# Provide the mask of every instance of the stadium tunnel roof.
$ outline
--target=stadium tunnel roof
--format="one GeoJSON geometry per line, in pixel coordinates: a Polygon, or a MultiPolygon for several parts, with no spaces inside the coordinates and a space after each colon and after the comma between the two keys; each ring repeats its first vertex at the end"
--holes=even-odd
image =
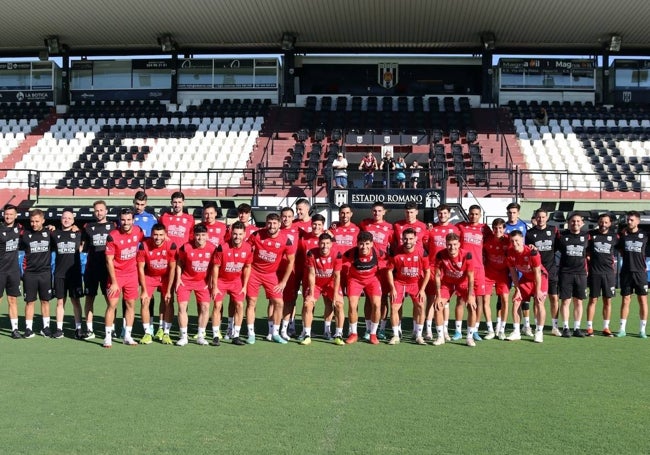
{"type": "Polygon", "coordinates": [[[482,49],[481,32],[494,32],[496,53],[533,53],[594,54],[602,52],[605,42],[612,33],[622,36],[621,54],[644,55],[650,53],[650,28],[647,21],[650,4],[645,0],[543,0],[282,0],[262,1],[258,0],[182,1],[144,0],[137,2],[129,0],[25,0],[18,2],[6,2],[3,6],[3,25],[0,29],[0,56],[36,55],[45,49],[44,38],[55,36],[68,47],[71,55],[161,54],[161,48],[157,41],[159,35],[170,34],[180,53],[281,53],[281,37],[285,31],[295,36],[295,52],[385,53],[400,52],[427,53],[479,53],[482,49]]]}

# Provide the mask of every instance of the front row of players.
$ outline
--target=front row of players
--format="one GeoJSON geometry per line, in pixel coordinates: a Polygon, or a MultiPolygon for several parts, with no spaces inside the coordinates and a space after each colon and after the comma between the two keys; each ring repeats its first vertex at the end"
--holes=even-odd
{"type": "MultiPolygon", "coordinates": [[[[470,207],[470,222],[454,226],[449,223],[449,209],[443,205],[438,208],[439,223],[423,234],[415,207],[406,207],[406,220],[398,222],[390,258],[386,253],[381,205],[373,207],[373,220],[364,220],[361,231],[350,222],[351,212],[348,206],[341,207],[339,225],[325,232],[323,217],[314,215],[309,230],[287,229],[284,215],[269,214],[265,228],[253,234],[242,221],[234,223],[219,242],[212,242],[216,223],[205,221],[190,228],[190,241],[177,247],[163,224],[154,224],[148,238],[134,222],[133,209],[121,210],[119,229],[106,222],[106,205],[95,204],[96,222],[87,228],[86,241],[93,242],[93,233],[107,236],[105,248],[106,279],[90,256],[86,271],[86,315],[88,332],[81,332],[81,274],[74,256],[79,250],[80,236],[73,228],[74,215],[64,210],[60,230],[45,230],[43,213],[35,209],[30,216],[30,228],[19,234],[15,208],[5,207],[3,237],[19,239],[26,254],[24,272],[26,307],[25,337],[35,336],[32,328],[35,300],[40,297],[44,336],[62,337],[65,298],[69,295],[73,304],[76,338],[93,339],[92,300],[101,281],[107,282],[107,298],[105,347],[112,346],[115,312],[119,300],[124,301],[124,344],[136,345],[132,335],[136,301],[139,297],[144,335],[140,343],[151,344],[153,331],[149,304],[156,289],[160,292],[161,327],[155,337],[165,344],[172,344],[170,333],[174,315],[174,296],[178,302],[179,341],[180,347],[189,343],[187,306],[193,291],[197,303],[198,321],[197,344],[207,345],[207,323],[212,318],[213,344],[219,345],[223,298],[230,297],[228,335],[236,345],[255,344],[255,315],[259,289],[263,287],[269,302],[269,339],[284,344],[298,283],[302,283],[304,301],[302,313],[303,331],[298,340],[310,345],[314,305],[323,296],[328,334],[332,318],[336,325],[333,339],[337,346],[358,341],[358,309],[361,296],[365,294],[366,339],[373,344],[379,343],[378,332],[387,314],[383,300],[390,301],[392,332],[389,344],[399,344],[401,337],[401,306],[408,295],[413,303],[414,340],[418,345],[432,339],[432,323],[435,318],[436,346],[452,339],[447,332],[450,298],[456,294],[456,330],[453,339],[461,339],[462,315],[467,308],[467,345],[475,346],[481,312],[485,313],[489,338],[521,340],[521,309],[524,316],[524,333],[529,334],[527,308],[532,298],[536,324],[534,342],[542,342],[547,294],[551,304],[552,333],[560,337],[585,336],[580,327],[585,289],[589,288],[587,335],[593,334],[593,320],[597,298],[603,293],[603,335],[613,336],[609,324],[615,281],[614,253],[617,248],[622,253],[621,288],[622,299],[620,336],[625,336],[631,293],[637,293],[640,309],[640,336],[644,338],[647,315],[645,257],[646,236],[639,229],[639,213],[628,212],[626,227],[619,236],[611,228],[611,218],[605,213],[598,219],[598,229],[585,234],[580,215],[569,217],[569,229],[560,233],[546,225],[547,213],[541,209],[534,214],[533,227],[523,234],[517,224],[495,219],[491,231],[478,222],[481,208],[470,207]],[[50,244],[55,252],[54,286],[57,302],[55,333],[49,332],[50,244]],[[498,297],[496,328],[492,326],[489,298],[493,286],[498,297]],[[349,300],[349,336],[343,342],[344,290],[349,300]],[[515,289],[512,298],[513,332],[505,336],[511,285],[515,289]],[[246,301],[247,339],[240,338],[244,311],[246,301]],[[574,330],[569,330],[569,307],[573,302],[574,330]],[[422,244],[427,244],[432,257],[426,255],[422,244]],[[559,313],[564,321],[562,331],[558,325],[559,313]],[[557,251],[560,257],[558,268],[554,257],[557,251]]],[[[19,273],[4,260],[0,294],[7,290],[13,338],[19,338],[16,298],[19,291],[19,273]]],[[[13,240],[5,243],[5,253],[19,249],[13,240]]]]}

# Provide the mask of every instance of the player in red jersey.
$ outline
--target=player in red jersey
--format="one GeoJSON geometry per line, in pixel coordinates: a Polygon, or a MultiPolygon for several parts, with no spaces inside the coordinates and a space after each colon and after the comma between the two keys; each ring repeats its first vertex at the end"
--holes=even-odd
{"type": "MultiPolygon", "coordinates": [[[[473,205],[469,207],[468,215],[469,221],[457,223],[457,226],[460,232],[461,246],[465,252],[471,253],[474,260],[475,269],[474,276],[475,295],[478,309],[473,334],[475,340],[480,342],[481,338],[478,332],[478,326],[482,311],[485,313],[486,321],[491,321],[491,310],[489,305],[485,305],[485,271],[482,260],[484,238],[492,234],[486,224],[480,222],[482,211],[479,205],[473,205]]],[[[452,339],[458,340],[462,337],[461,329],[462,325],[463,306],[457,303],[456,308],[456,329],[452,339]]]]}
{"type": "MultiPolygon", "coordinates": [[[[177,191],[171,194],[171,208],[160,215],[159,222],[163,224],[166,230],[167,236],[178,248],[189,241],[195,221],[193,216],[185,212],[184,207],[185,196],[183,192],[177,191]]],[[[164,334],[164,329],[165,319],[164,310],[169,304],[161,301],[159,304],[159,328],[155,335],[155,339],[161,341],[164,334]]],[[[171,299],[170,304],[173,305],[173,292],[170,293],[171,299]]],[[[153,331],[153,323],[150,329],[151,334],[153,331]]],[[[171,315],[173,316],[173,306],[171,315]]]]}
{"type": "Polygon", "coordinates": [[[510,341],[521,340],[519,308],[522,302],[534,299],[534,312],[537,324],[533,342],[543,343],[543,329],[546,315],[544,304],[548,290],[548,275],[541,262],[541,256],[538,251],[524,244],[524,237],[521,231],[514,230],[509,235],[511,246],[507,254],[507,261],[510,271],[510,275],[515,291],[513,298],[513,331],[506,339],[510,341]]]}
{"type": "MultiPolygon", "coordinates": [[[[294,268],[296,279],[301,278],[300,284],[304,292],[307,277],[304,271],[307,271],[306,267],[307,259],[307,252],[319,246],[319,236],[324,232],[325,222],[324,215],[316,214],[311,217],[311,223],[310,232],[301,230],[296,252],[295,259],[294,268]]],[[[288,305],[286,299],[280,335],[286,340],[290,339],[286,329],[289,324],[289,320],[295,318],[295,297],[292,305],[288,305]]],[[[331,322],[332,314],[331,306],[326,308],[325,319],[331,322]]],[[[279,268],[278,273],[281,274],[285,272],[279,268]]]]}
{"type": "Polygon", "coordinates": [[[493,328],[490,320],[487,324],[488,332],[484,339],[493,339],[496,333],[501,340],[505,340],[505,328],[507,321],[509,293],[510,293],[510,285],[509,268],[506,261],[507,251],[510,245],[509,238],[505,232],[506,222],[501,218],[496,218],[492,223],[493,235],[486,238],[483,249],[483,253],[486,277],[485,281],[486,285],[486,305],[489,305],[490,296],[493,287],[500,302],[498,310],[496,330],[493,328]]]}
{"type": "MultiPolygon", "coordinates": [[[[201,225],[206,226],[208,241],[215,246],[215,247],[224,242],[227,230],[226,224],[217,220],[217,215],[218,213],[216,203],[212,202],[209,202],[204,205],[201,225]]],[[[190,242],[192,239],[192,235],[190,235],[190,242]]]]}
{"type": "MultiPolygon", "coordinates": [[[[295,306],[299,289],[300,283],[296,278],[296,268],[294,261],[293,269],[290,273],[289,278],[283,292],[283,296],[284,308],[288,307],[292,309],[288,320],[288,325],[285,329],[284,336],[281,334],[285,340],[289,340],[291,336],[295,336],[295,306]]],[[[291,240],[293,254],[296,255],[299,242],[300,236],[303,231],[294,223],[294,210],[290,207],[285,207],[281,209],[280,218],[281,232],[291,240]]],[[[274,307],[271,301],[269,301],[268,310],[268,330],[267,341],[271,340],[273,329],[273,321],[274,307]]],[[[288,260],[285,254],[281,259],[282,260],[278,269],[282,274],[288,265],[288,260]]]]}
{"type": "Polygon", "coordinates": [[[144,240],[140,244],[137,256],[138,274],[140,286],[141,311],[142,325],[145,333],[139,344],[152,344],[152,338],[149,328],[150,320],[149,303],[155,291],[159,290],[162,318],[161,326],[162,334],[155,336],[164,344],[171,345],[170,330],[173,322],[174,312],[172,295],[176,266],[176,259],[177,247],[175,242],[170,239],[163,223],[157,223],[152,228],[151,237],[144,240]]]}
{"type": "MultiPolygon", "coordinates": [[[[318,246],[306,251],[306,265],[307,275],[303,286],[304,300],[302,312],[303,328],[300,345],[311,345],[311,329],[314,308],[318,299],[322,294],[325,306],[325,314],[334,313],[336,318],[336,328],[334,339],[335,345],[343,345],[344,304],[343,297],[340,286],[340,276],[342,265],[342,253],[333,247],[333,237],[327,233],[321,233],[318,238],[318,246]]],[[[325,334],[330,334],[327,329],[325,334]]]]}
{"type": "Polygon", "coordinates": [[[367,231],[361,231],[357,238],[357,246],[347,251],[344,255],[344,259],[349,265],[348,288],[350,333],[346,341],[350,345],[358,340],[357,328],[358,318],[358,305],[361,293],[365,293],[366,301],[370,306],[369,316],[366,320],[366,327],[368,335],[368,341],[372,344],[379,344],[377,333],[381,309],[381,302],[382,288],[378,275],[380,271],[380,264],[386,264],[385,252],[374,247],[373,234],[367,231]]]}
{"type": "Polygon", "coordinates": [[[389,262],[388,280],[391,287],[391,322],[393,335],[389,343],[391,345],[400,344],[400,310],[405,297],[409,295],[413,303],[413,320],[415,340],[417,344],[426,344],[422,334],[426,296],[425,290],[430,277],[430,273],[428,257],[423,249],[418,250],[417,243],[417,232],[412,228],[406,228],[401,235],[402,239],[401,246],[397,248],[396,253],[389,262]]]}
{"type": "Polygon", "coordinates": [[[304,198],[301,198],[295,201],[296,211],[296,217],[293,222],[293,226],[305,232],[311,232],[311,218],[310,214],[311,206],[308,200],[304,198]]]}
{"type": "Polygon", "coordinates": [[[328,232],[334,237],[334,247],[338,249],[339,251],[344,252],[356,245],[356,240],[360,229],[356,224],[352,223],[353,212],[351,206],[347,204],[344,204],[339,207],[338,214],[338,221],[332,224],[328,230],[328,232]]]}
{"type": "MultiPolygon", "coordinates": [[[[393,226],[394,231],[391,243],[391,251],[395,251],[402,246],[402,233],[405,229],[412,228],[416,233],[416,250],[420,253],[424,252],[428,242],[428,229],[425,223],[417,219],[418,213],[418,205],[414,202],[407,202],[404,207],[405,218],[394,223],[393,226]]],[[[380,323],[379,333],[385,335],[386,315],[382,313],[382,319],[380,323]]],[[[401,322],[401,313],[398,318],[401,322]]],[[[424,322],[424,314],[421,321],[424,322]]],[[[400,313],[402,307],[400,305],[400,313]]]]}
{"type": "MultiPolygon", "coordinates": [[[[252,221],[252,207],[246,203],[242,203],[237,206],[238,221],[244,224],[245,227],[244,242],[247,242],[250,235],[254,232],[258,230],[258,228],[252,221]]],[[[227,236],[227,240],[229,239],[227,236]]]]}
{"type": "Polygon", "coordinates": [[[394,231],[393,246],[394,248],[398,248],[402,243],[403,239],[402,234],[406,229],[413,229],[416,234],[416,249],[418,253],[423,252],[428,245],[429,232],[426,224],[418,219],[418,204],[414,202],[407,202],[404,207],[405,218],[394,223],[393,226],[394,231]]]}
{"type": "MultiPolygon", "coordinates": [[[[451,208],[446,204],[440,204],[436,210],[438,221],[429,231],[428,236],[428,254],[431,262],[434,260],[438,252],[446,249],[446,234],[453,233],[460,235],[460,232],[456,226],[451,223],[451,208]]],[[[434,305],[436,300],[434,279],[430,279],[426,289],[427,297],[427,304],[425,326],[425,341],[433,341],[432,327],[434,316],[434,305]]],[[[449,307],[447,304],[444,309],[444,334],[446,342],[451,340],[448,333],[449,311],[449,307]]]]}
{"type": "Polygon", "coordinates": [[[273,308],[273,324],[271,328],[271,340],[284,345],[288,341],[280,336],[279,331],[283,313],[283,300],[282,295],[293,268],[295,257],[295,248],[290,238],[280,230],[280,216],[275,213],[269,213],[266,218],[266,227],[252,234],[249,240],[253,248],[253,259],[250,276],[246,292],[247,306],[246,310],[247,314],[248,344],[255,344],[254,326],[256,305],[260,287],[264,288],[266,296],[273,308]],[[282,257],[286,257],[287,261],[282,278],[278,277],[277,272],[280,266],[282,257]]]}
{"type": "Polygon", "coordinates": [[[230,226],[230,240],[218,246],[213,256],[213,264],[210,281],[210,287],[214,304],[212,316],[213,324],[213,345],[220,346],[220,340],[218,336],[219,326],[214,321],[220,321],[222,303],[225,297],[229,295],[229,307],[233,307],[233,316],[232,327],[229,322],[229,335],[234,345],[240,346],[245,344],[240,337],[240,332],[243,319],[243,304],[250,275],[253,256],[251,245],[245,241],[246,235],[246,226],[242,221],[237,221],[230,226]]]}
{"type": "Polygon", "coordinates": [[[176,280],[175,289],[177,294],[178,308],[178,320],[180,332],[180,337],[176,344],[178,346],[184,346],[188,344],[188,320],[187,307],[190,296],[193,291],[196,298],[198,317],[198,335],[196,341],[198,345],[209,345],[205,338],[207,325],[209,317],[209,308],[211,298],[207,280],[215,246],[208,239],[208,230],[204,224],[198,224],[193,227],[193,240],[182,246],[178,251],[175,276],[176,280]]]}
{"type": "Polygon", "coordinates": [[[109,280],[107,290],[108,303],[105,315],[105,338],[103,344],[104,348],[109,348],[113,345],[111,336],[114,328],[115,309],[122,293],[125,306],[125,334],[122,342],[127,345],[137,345],[131,335],[134,318],[134,310],[135,300],[138,296],[139,286],[137,268],[137,253],[139,244],[144,237],[143,231],[133,223],[134,215],[133,209],[125,208],[121,210],[119,218],[120,226],[108,234],[106,245],[106,261],[109,280]]]}
{"type": "Polygon", "coordinates": [[[444,308],[453,294],[457,294],[457,299],[460,305],[467,306],[468,313],[467,322],[467,334],[466,345],[474,348],[475,344],[473,333],[477,316],[477,306],[474,293],[475,292],[474,277],[475,262],[472,253],[462,250],[459,236],[453,232],[446,236],[446,249],[438,253],[433,263],[433,270],[436,300],[435,307],[436,312],[435,316],[437,337],[433,344],[439,346],[446,342],[443,329],[444,313],[444,308]]]}
{"type": "MultiPolygon", "coordinates": [[[[382,292],[381,299],[380,320],[384,320],[384,328],[388,309],[388,296],[390,292],[390,287],[388,282],[387,257],[394,234],[394,230],[392,224],[384,220],[386,211],[383,202],[374,202],[371,209],[372,218],[363,220],[360,224],[361,231],[371,232],[373,239],[373,248],[377,249],[381,253],[378,265],[378,275],[381,285],[382,292]]],[[[371,320],[371,316],[372,306],[367,298],[364,307],[364,314],[367,321],[371,320]]],[[[382,340],[386,338],[384,330],[380,330],[377,334],[378,338],[382,340]]],[[[366,332],[363,339],[369,340],[371,334],[366,326],[366,332]]]]}
{"type": "MultiPolygon", "coordinates": [[[[252,207],[246,203],[242,203],[237,206],[237,211],[238,221],[244,224],[245,228],[245,232],[243,241],[247,242],[252,233],[258,230],[258,227],[253,223],[252,216],[252,207]]],[[[236,308],[235,307],[235,302],[233,299],[229,299],[228,312],[228,325],[224,339],[229,341],[232,337],[232,332],[236,308]]],[[[229,242],[231,238],[231,233],[232,225],[229,225],[224,241],[229,242]]],[[[219,322],[221,319],[220,315],[219,322]]]]}
{"type": "Polygon", "coordinates": [[[184,203],[185,197],[182,192],[178,191],[171,194],[171,208],[163,213],[160,217],[159,222],[164,225],[168,237],[176,246],[181,246],[189,241],[195,221],[193,216],[184,212],[184,203]]]}

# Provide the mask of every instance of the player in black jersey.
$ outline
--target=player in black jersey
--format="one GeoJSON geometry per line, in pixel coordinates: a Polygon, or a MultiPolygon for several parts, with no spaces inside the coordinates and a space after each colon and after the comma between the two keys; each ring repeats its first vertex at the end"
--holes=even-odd
{"type": "Polygon", "coordinates": [[[69,295],[73,308],[75,323],[75,339],[83,339],[81,324],[81,310],[80,299],[83,294],[80,253],[81,233],[73,230],[75,219],[72,210],[64,209],[61,216],[61,228],[51,233],[52,247],[55,253],[54,288],[57,301],[56,314],[56,323],[57,327],[52,336],[54,338],[63,338],[64,308],[66,297],[69,295]]]}
{"type": "Polygon", "coordinates": [[[20,238],[20,249],[25,252],[23,281],[24,285],[25,311],[26,328],[24,334],[25,338],[34,338],[33,326],[34,306],[37,296],[41,302],[41,313],[43,321],[43,327],[39,334],[45,337],[51,337],[52,333],[50,329],[50,306],[49,301],[52,297],[51,248],[50,231],[44,229],[44,213],[39,209],[32,209],[30,213],[30,229],[25,229],[20,238]]]}
{"type": "Polygon", "coordinates": [[[583,310],[583,301],[586,297],[587,277],[587,259],[588,233],[581,230],[584,225],[582,216],[574,212],[568,219],[569,229],[563,231],[558,235],[557,248],[560,253],[560,261],[558,274],[559,278],[559,295],[561,302],[561,310],[563,321],[562,337],[568,338],[572,336],[579,337],[585,337],[580,327],[583,310]],[[573,300],[573,307],[574,324],[573,333],[569,329],[569,306],[573,300]]]}
{"type": "Polygon", "coordinates": [[[622,256],[622,265],[620,273],[620,286],[622,299],[621,310],[620,329],[616,336],[621,337],[626,336],[626,325],[632,293],[636,293],[639,306],[639,312],[640,326],[639,337],[646,338],[647,306],[647,274],[645,258],[648,239],[648,233],[639,230],[640,213],[636,211],[628,211],[626,219],[627,223],[625,228],[620,234],[617,247],[622,256]]]}
{"type": "Polygon", "coordinates": [[[587,336],[593,336],[593,319],[598,299],[602,293],[603,307],[603,335],[609,337],[613,336],[609,326],[611,315],[611,307],[612,299],[615,293],[616,281],[616,270],[615,247],[618,240],[618,235],[611,227],[612,222],[611,215],[604,213],[598,216],[598,228],[589,232],[588,255],[588,277],[589,299],[587,309],[587,336]]]}
{"type": "Polygon", "coordinates": [[[85,294],[86,295],[84,309],[86,319],[87,331],[84,336],[84,339],[89,340],[95,338],[93,330],[93,322],[94,302],[99,287],[102,293],[106,298],[106,286],[108,279],[105,251],[106,241],[109,232],[116,228],[115,224],[107,220],[107,206],[104,201],[100,200],[93,203],[94,215],[97,221],[86,224],[83,228],[82,233],[82,250],[87,253],[87,260],[84,274],[85,294]]]}
{"type": "Polygon", "coordinates": [[[550,310],[552,321],[552,334],[556,336],[561,336],[558,326],[559,301],[558,288],[558,270],[555,258],[557,233],[559,232],[556,227],[547,225],[548,217],[548,213],[545,209],[541,208],[536,210],[533,220],[533,227],[526,232],[525,239],[526,245],[532,245],[539,251],[541,258],[543,267],[547,270],[548,276],[548,295],[550,306],[550,310]]]}
{"type": "Polygon", "coordinates": [[[4,206],[3,217],[4,222],[0,226],[0,300],[6,289],[10,321],[11,325],[11,337],[15,339],[19,339],[23,337],[18,330],[18,319],[17,298],[20,294],[20,266],[18,262],[18,251],[20,234],[22,229],[20,225],[16,222],[17,214],[17,208],[13,205],[8,204],[4,206]]]}

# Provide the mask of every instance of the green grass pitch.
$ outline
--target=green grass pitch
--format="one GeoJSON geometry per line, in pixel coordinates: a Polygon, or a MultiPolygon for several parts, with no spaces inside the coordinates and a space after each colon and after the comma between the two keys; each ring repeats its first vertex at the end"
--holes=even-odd
{"type": "MultiPolygon", "coordinates": [[[[474,350],[456,342],[439,347],[410,344],[410,319],[406,319],[403,343],[396,346],[365,344],[338,347],[315,336],[312,346],[300,346],[295,341],[283,346],[261,340],[266,331],[264,298],[258,304],[258,342],[253,346],[238,347],[224,342],[221,347],[151,345],[128,347],[118,343],[110,350],[101,349],[101,336],[92,343],[71,339],[71,305],[67,306],[66,339],[11,340],[5,313],[0,334],[0,358],[2,452],[7,453],[97,454],[234,453],[295,454],[320,453],[556,454],[571,451],[581,453],[647,453],[649,449],[645,434],[650,401],[645,387],[650,373],[650,340],[638,339],[638,307],[633,300],[627,338],[559,339],[546,334],[543,346],[526,339],[519,342],[482,341],[474,350]]],[[[612,328],[617,331],[620,302],[615,300],[612,328]]],[[[314,335],[322,334],[322,321],[315,319],[314,335]]],[[[96,331],[103,332],[102,317],[96,318],[96,331]]],[[[103,315],[102,299],[97,299],[97,315],[103,315]]],[[[135,338],[142,334],[141,325],[136,321],[135,338]]],[[[35,317],[35,329],[40,331],[40,317],[35,317]]],[[[322,304],[315,313],[322,317],[322,304]]],[[[599,333],[600,318],[594,324],[599,333]]],[[[411,314],[407,302],[405,316],[411,314]]]]}

